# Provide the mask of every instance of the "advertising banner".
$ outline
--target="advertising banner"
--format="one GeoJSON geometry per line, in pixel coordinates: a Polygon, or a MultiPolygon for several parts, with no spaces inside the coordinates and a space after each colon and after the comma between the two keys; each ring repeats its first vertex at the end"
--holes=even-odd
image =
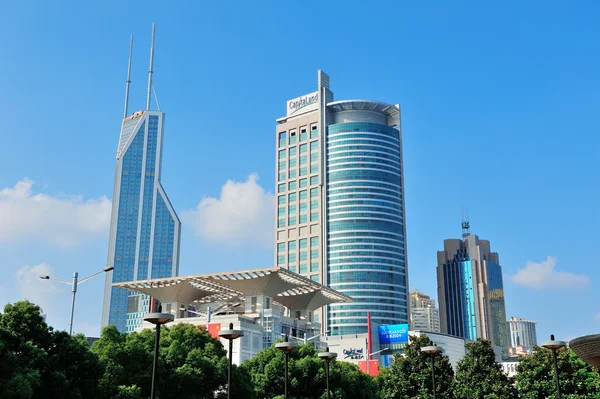
{"type": "Polygon", "coordinates": [[[397,325],[387,325],[378,327],[379,339],[380,345],[386,344],[403,343],[408,343],[408,331],[409,329],[408,324],[399,324],[397,325]]]}

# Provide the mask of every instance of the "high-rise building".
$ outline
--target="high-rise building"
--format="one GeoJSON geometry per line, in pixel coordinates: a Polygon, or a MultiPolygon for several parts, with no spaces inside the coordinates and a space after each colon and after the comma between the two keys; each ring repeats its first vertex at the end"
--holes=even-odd
{"type": "Polygon", "coordinates": [[[477,235],[471,235],[468,230],[468,221],[462,224],[465,231],[462,239],[452,239],[444,240],[444,251],[438,251],[437,279],[438,283],[438,297],[440,312],[441,332],[473,340],[480,338],[491,340],[493,344],[501,348],[506,356],[508,349],[505,304],[502,273],[498,253],[491,252],[489,240],[480,240],[477,235]]]}
{"type": "Polygon", "coordinates": [[[127,115],[131,59],[131,48],[126,89],[125,109],[117,152],[107,266],[113,266],[114,270],[106,275],[102,320],[102,326],[114,325],[122,332],[129,332],[142,325],[144,315],[149,311],[151,297],[130,292],[112,287],[112,283],[175,276],[178,272],[180,233],[180,222],[161,184],[162,156],[165,113],[150,110],[150,94],[152,85],[154,38],[154,25],[153,25],[146,109],[127,115]]]}
{"type": "Polygon", "coordinates": [[[440,322],[439,311],[436,307],[435,300],[432,299],[427,295],[415,289],[410,294],[410,318],[411,330],[418,331],[440,332],[440,322]]]}
{"type": "Polygon", "coordinates": [[[277,120],[276,133],[276,171],[277,203],[275,229],[275,264],[301,274],[354,298],[355,302],[348,304],[333,304],[314,317],[333,335],[367,333],[367,313],[371,312],[372,320],[380,325],[408,323],[408,286],[400,107],[377,101],[357,100],[333,101],[328,75],[319,70],[317,91],[288,101],[286,116],[277,120]]]}
{"type": "Polygon", "coordinates": [[[521,351],[529,352],[533,351],[533,347],[537,344],[536,323],[535,321],[527,320],[517,317],[512,317],[507,321],[508,329],[509,347],[516,348],[522,347],[521,351]]]}

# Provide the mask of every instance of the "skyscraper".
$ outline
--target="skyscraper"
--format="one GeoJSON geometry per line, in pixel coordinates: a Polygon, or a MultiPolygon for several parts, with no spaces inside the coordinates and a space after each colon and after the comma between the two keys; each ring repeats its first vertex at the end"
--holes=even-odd
{"type": "Polygon", "coordinates": [[[524,351],[531,352],[536,344],[537,346],[536,321],[527,320],[517,317],[511,317],[511,319],[507,321],[509,338],[509,346],[515,348],[522,346],[524,351]]]}
{"type": "Polygon", "coordinates": [[[146,109],[127,116],[131,60],[131,47],[126,88],[125,109],[117,152],[107,266],[113,266],[114,270],[108,273],[106,277],[102,319],[102,326],[115,325],[121,332],[130,332],[142,324],[144,314],[148,312],[150,307],[150,297],[111,287],[113,283],[126,281],[175,276],[178,272],[180,229],[180,222],[161,184],[163,135],[165,114],[159,110],[155,111],[150,110],[150,96],[152,84],[154,42],[154,26],[153,24],[146,104],[146,109]]]}
{"type": "Polygon", "coordinates": [[[499,346],[506,355],[508,350],[508,345],[506,333],[506,316],[502,273],[498,253],[491,252],[489,240],[480,240],[478,236],[469,234],[467,221],[462,239],[452,239],[444,240],[444,250],[437,253],[438,261],[437,271],[438,289],[438,298],[440,309],[441,332],[473,340],[480,338],[491,340],[493,344],[499,346]]]}
{"type": "Polygon", "coordinates": [[[440,322],[439,311],[436,307],[435,300],[432,299],[427,295],[415,289],[410,294],[410,309],[411,329],[415,331],[423,331],[440,332],[440,322]]]}
{"type": "Polygon", "coordinates": [[[329,76],[319,70],[317,91],[288,101],[286,116],[277,120],[276,135],[276,173],[277,199],[275,234],[275,261],[278,266],[300,273],[354,298],[356,302],[329,306],[314,318],[333,335],[367,333],[367,312],[371,313],[373,321],[380,324],[395,324],[408,323],[408,279],[406,261],[406,243],[400,107],[377,101],[357,100],[334,101],[329,85],[329,76]]]}

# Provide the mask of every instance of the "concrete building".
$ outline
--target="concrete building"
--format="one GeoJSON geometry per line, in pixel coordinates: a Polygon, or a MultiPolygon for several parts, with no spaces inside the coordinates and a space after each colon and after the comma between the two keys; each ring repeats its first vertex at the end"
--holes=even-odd
{"type": "Polygon", "coordinates": [[[435,300],[432,299],[427,295],[415,289],[410,293],[410,306],[411,312],[410,317],[411,329],[414,330],[423,331],[440,332],[440,322],[439,311],[436,307],[435,300]]]}
{"type": "Polygon", "coordinates": [[[462,239],[452,239],[444,240],[444,250],[438,252],[437,274],[441,332],[471,340],[479,338],[488,339],[495,345],[501,348],[504,356],[508,357],[508,347],[505,304],[502,273],[498,253],[491,252],[489,240],[480,240],[478,236],[469,234],[467,221],[466,228],[462,239]]]}
{"type": "MultiPolygon", "coordinates": [[[[113,284],[116,290],[131,291],[153,298],[151,302],[158,301],[162,306],[162,311],[175,314],[175,323],[188,323],[206,328],[211,335],[218,339],[218,332],[222,329],[227,329],[231,322],[236,330],[244,330],[244,337],[234,341],[232,362],[239,364],[255,355],[261,350],[269,347],[286,334],[301,343],[320,334],[321,326],[314,318],[314,312],[331,303],[351,303],[352,298],[328,288],[307,278],[282,268],[275,267],[227,273],[221,273],[125,282],[113,284]]],[[[136,330],[155,327],[144,321],[136,330]]],[[[224,345],[228,344],[226,340],[222,340],[224,345]]]]}
{"type": "Polygon", "coordinates": [[[511,317],[511,319],[507,321],[508,328],[509,352],[511,352],[511,347],[513,352],[523,354],[530,353],[537,344],[536,323],[535,321],[527,320],[516,317],[511,317]]]}
{"type": "Polygon", "coordinates": [[[357,100],[334,101],[327,74],[319,70],[317,91],[288,101],[286,116],[278,119],[275,133],[277,202],[275,224],[275,264],[353,297],[356,301],[345,304],[335,304],[325,308],[314,317],[333,335],[362,334],[367,332],[367,312],[371,312],[373,321],[379,324],[393,324],[408,323],[408,288],[401,124],[399,105],[392,105],[377,101],[357,100]]]}
{"type": "Polygon", "coordinates": [[[131,293],[112,287],[113,283],[154,278],[176,276],[178,271],[180,240],[180,222],[161,183],[162,160],[165,116],[164,112],[150,110],[150,93],[152,72],[154,32],[153,26],[151,54],[146,109],[128,115],[127,106],[129,91],[130,72],[128,74],[124,116],[117,151],[108,252],[107,266],[115,268],[106,274],[102,319],[102,326],[115,325],[120,332],[132,332],[141,325],[143,317],[148,311],[150,307],[149,297],[131,293]]]}
{"type": "Polygon", "coordinates": [[[511,356],[500,363],[505,374],[509,377],[514,377],[517,373],[517,367],[521,361],[521,357],[519,356],[511,356]]]}

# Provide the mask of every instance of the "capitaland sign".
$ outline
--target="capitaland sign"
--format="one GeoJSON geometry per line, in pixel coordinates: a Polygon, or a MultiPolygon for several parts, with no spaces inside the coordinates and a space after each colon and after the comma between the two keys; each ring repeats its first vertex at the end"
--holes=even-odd
{"type": "Polygon", "coordinates": [[[345,355],[345,359],[351,359],[356,360],[363,359],[364,357],[363,352],[363,348],[353,349],[355,348],[350,348],[348,349],[343,349],[343,354],[345,355]]]}
{"type": "Polygon", "coordinates": [[[287,101],[287,116],[291,116],[301,114],[307,112],[312,111],[318,108],[318,92],[314,92],[291,100],[287,101]]]}

